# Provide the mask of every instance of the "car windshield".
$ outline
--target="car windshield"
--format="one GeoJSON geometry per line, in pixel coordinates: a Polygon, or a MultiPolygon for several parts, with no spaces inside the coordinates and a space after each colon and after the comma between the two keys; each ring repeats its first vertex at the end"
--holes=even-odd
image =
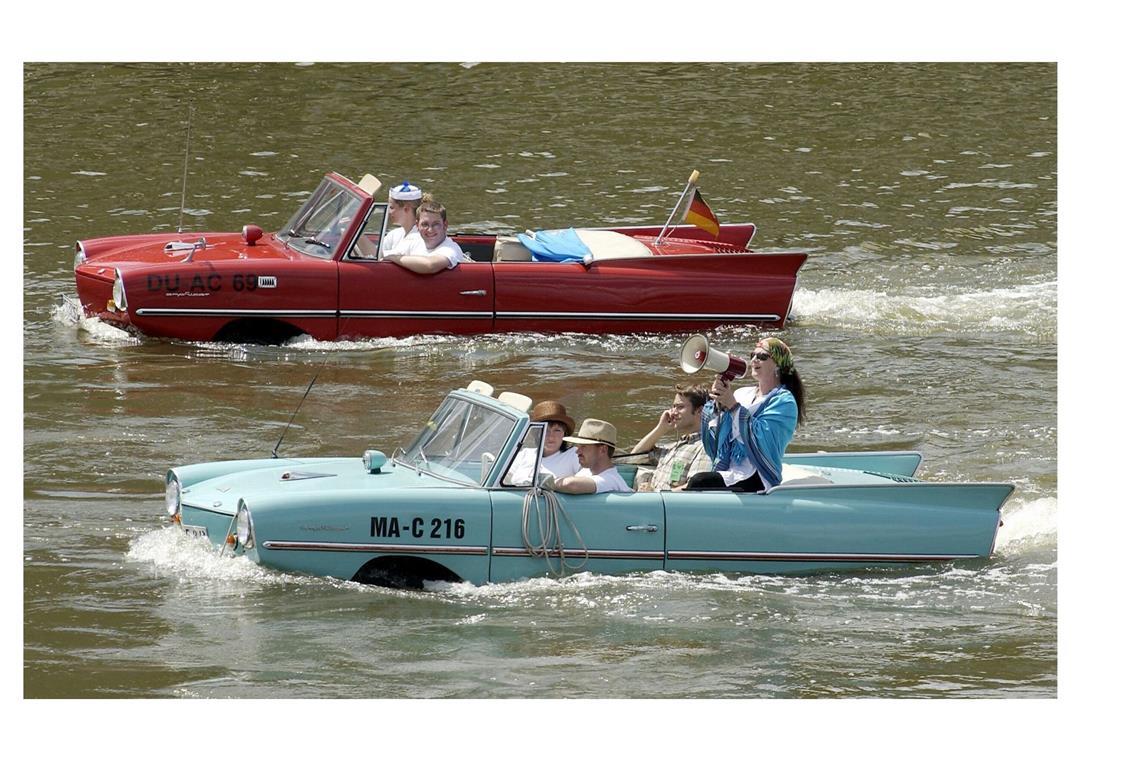
{"type": "Polygon", "coordinates": [[[425,472],[466,483],[482,484],[512,438],[512,433],[516,425],[516,419],[505,412],[458,397],[449,397],[440,406],[405,451],[394,456],[396,460],[425,472]]]}
{"type": "Polygon", "coordinates": [[[351,223],[362,204],[362,200],[343,187],[326,177],[312,195],[277,236],[291,248],[302,253],[328,259],[332,257],[342,239],[350,230],[351,223]]]}

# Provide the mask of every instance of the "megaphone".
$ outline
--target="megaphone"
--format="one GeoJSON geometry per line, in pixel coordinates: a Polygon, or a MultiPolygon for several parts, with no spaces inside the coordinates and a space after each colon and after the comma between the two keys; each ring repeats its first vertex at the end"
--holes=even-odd
{"type": "Polygon", "coordinates": [[[682,347],[680,361],[681,366],[684,372],[691,374],[703,369],[709,369],[719,373],[723,380],[727,383],[744,374],[748,367],[747,362],[743,359],[718,350],[711,347],[706,336],[702,334],[694,334],[687,339],[682,347]]]}

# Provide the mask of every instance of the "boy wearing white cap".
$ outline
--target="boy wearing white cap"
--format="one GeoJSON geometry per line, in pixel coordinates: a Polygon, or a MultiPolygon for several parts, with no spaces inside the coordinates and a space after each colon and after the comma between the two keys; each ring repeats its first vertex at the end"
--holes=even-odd
{"type": "Polygon", "coordinates": [[[405,237],[418,236],[415,213],[423,195],[421,189],[405,181],[400,185],[391,187],[388,194],[389,200],[389,225],[391,229],[383,238],[381,246],[382,255],[393,250],[405,237]]]}
{"type": "Polygon", "coordinates": [[[615,426],[603,420],[587,419],[582,424],[577,436],[566,436],[563,440],[577,446],[579,463],[583,466],[575,475],[559,478],[555,481],[554,490],[567,493],[578,493],[631,492],[632,490],[613,464],[612,458],[616,445],[617,434],[615,426]]]}

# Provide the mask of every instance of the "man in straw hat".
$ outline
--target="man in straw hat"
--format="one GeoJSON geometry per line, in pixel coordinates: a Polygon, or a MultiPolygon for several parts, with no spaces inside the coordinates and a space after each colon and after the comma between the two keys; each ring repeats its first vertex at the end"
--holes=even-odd
{"type": "Polygon", "coordinates": [[[564,440],[578,447],[578,460],[582,467],[575,475],[559,478],[555,481],[554,490],[561,492],[585,494],[611,492],[631,492],[632,490],[618,472],[612,460],[616,445],[617,435],[615,426],[606,421],[589,418],[582,423],[577,436],[567,436],[564,440]]]}
{"type": "Polygon", "coordinates": [[[388,194],[389,200],[389,230],[382,240],[381,249],[384,254],[395,249],[398,244],[407,237],[413,236],[418,237],[419,233],[416,224],[416,210],[422,198],[423,194],[420,188],[405,181],[400,185],[391,187],[388,194]]]}

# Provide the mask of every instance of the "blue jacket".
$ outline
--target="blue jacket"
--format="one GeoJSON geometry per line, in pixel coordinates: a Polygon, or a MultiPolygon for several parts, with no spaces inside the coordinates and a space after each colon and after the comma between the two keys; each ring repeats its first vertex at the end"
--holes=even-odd
{"type": "Polygon", "coordinates": [[[785,386],[779,386],[752,413],[741,403],[731,412],[718,411],[715,402],[711,400],[701,410],[701,436],[705,450],[713,462],[713,470],[726,471],[733,463],[742,464],[746,458],[757,470],[766,488],[778,485],[782,478],[782,464],[784,453],[795,432],[798,415],[798,406],[792,393],[785,386]],[[743,440],[732,440],[732,417],[736,417],[743,440]],[[715,431],[709,427],[709,422],[719,417],[715,431]]]}

